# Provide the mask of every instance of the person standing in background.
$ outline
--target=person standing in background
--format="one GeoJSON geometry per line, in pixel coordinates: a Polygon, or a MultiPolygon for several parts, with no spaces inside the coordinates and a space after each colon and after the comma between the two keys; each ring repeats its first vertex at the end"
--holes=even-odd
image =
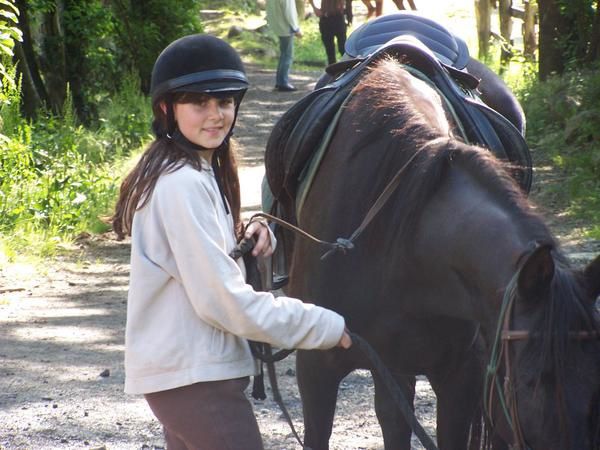
{"type": "Polygon", "coordinates": [[[283,92],[288,92],[297,90],[289,81],[289,73],[293,60],[294,36],[300,38],[302,35],[299,25],[298,16],[296,8],[295,0],[267,0],[266,5],[267,21],[269,26],[278,37],[279,41],[280,53],[277,69],[275,90],[283,92]]]}
{"type": "Polygon", "coordinates": [[[327,53],[328,64],[336,63],[335,44],[334,39],[337,40],[337,47],[340,55],[344,55],[344,49],[346,38],[347,26],[351,25],[353,17],[352,14],[352,0],[321,0],[320,4],[320,8],[316,6],[313,0],[309,0],[317,17],[319,17],[319,28],[323,44],[327,53]]]}

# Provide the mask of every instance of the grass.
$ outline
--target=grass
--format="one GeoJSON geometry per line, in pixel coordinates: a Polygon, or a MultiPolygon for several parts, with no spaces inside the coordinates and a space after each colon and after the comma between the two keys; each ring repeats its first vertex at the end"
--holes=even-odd
{"type": "MultiPolygon", "coordinates": [[[[264,11],[252,10],[244,12],[234,6],[235,2],[222,7],[218,16],[209,17],[203,21],[206,31],[225,39],[241,53],[245,62],[258,65],[270,69],[275,69],[278,61],[278,39],[268,28],[264,11]],[[234,36],[228,35],[232,27],[238,28],[239,33],[234,36]]],[[[294,56],[293,71],[315,71],[315,69],[324,69],[327,64],[326,54],[322,43],[318,26],[318,18],[310,13],[305,20],[301,20],[300,24],[303,36],[294,40],[294,56]]],[[[311,11],[308,6],[306,12],[311,11]]]]}

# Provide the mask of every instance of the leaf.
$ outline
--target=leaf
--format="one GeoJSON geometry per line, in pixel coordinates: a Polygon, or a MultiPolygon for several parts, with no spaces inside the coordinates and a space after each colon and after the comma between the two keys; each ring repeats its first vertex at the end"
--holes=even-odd
{"type": "Polygon", "coordinates": [[[13,55],[12,47],[5,45],[1,42],[0,43],[0,54],[4,54],[12,57],[13,55]]]}
{"type": "Polygon", "coordinates": [[[18,16],[14,13],[10,11],[0,9],[0,17],[2,16],[6,18],[15,23],[18,23],[18,16]]]}
{"type": "Polygon", "coordinates": [[[17,14],[19,14],[19,11],[17,7],[11,1],[7,0],[0,0],[0,5],[5,6],[10,8],[17,14]]]}

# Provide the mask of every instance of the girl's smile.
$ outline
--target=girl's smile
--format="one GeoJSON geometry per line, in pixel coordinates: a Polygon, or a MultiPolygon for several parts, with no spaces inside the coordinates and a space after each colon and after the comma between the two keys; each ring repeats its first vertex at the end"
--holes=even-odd
{"type": "Polygon", "coordinates": [[[190,141],[207,149],[214,149],[220,146],[228,134],[232,126],[235,115],[235,102],[233,97],[215,97],[203,94],[189,98],[185,98],[174,104],[174,109],[175,119],[182,134],[190,141]]]}

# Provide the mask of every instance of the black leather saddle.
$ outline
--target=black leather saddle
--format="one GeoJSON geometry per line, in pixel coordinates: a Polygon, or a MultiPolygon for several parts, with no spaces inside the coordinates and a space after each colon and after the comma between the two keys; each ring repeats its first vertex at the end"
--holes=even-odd
{"type": "Polygon", "coordinates": [[[363,69],[386,57],[392,57],[413,68],[436,87],[453,109],[468,142],[488,148],[499,158],[511,162],[512,174],[524,192],[529,192],[532,180],[532,166],[529,150],[522,134],[506,118],[483,103],[474,93],[478,80],[462,70],[469,59],[468,51],[464,42],[431,20],[407,13],[396,13],[368,22],[353,32],[346,43],[347,59],[327,68],[334,79],[324,86],[306,95],[283,115],[274,127],[267,144],[265,162],[268,183],[275,199],[291,201],[295,198],[301,175],[336,112],[364,73],[363,69]]]}
{"type": "Polygon", "coordinates": [[[363,58],[375,52],[384,44],[401,35],[409,35],[415,37],[429,49],[442,64],[461,70],[465,68],[469,60],[469,54],[467,45],[462,39],[454,35],[441,25],[433,20],[412,13],[405,12],[381,16],[374,20],[366,22],[354,31],[347,40],[345,46],[345,58],[363,58]]]}

